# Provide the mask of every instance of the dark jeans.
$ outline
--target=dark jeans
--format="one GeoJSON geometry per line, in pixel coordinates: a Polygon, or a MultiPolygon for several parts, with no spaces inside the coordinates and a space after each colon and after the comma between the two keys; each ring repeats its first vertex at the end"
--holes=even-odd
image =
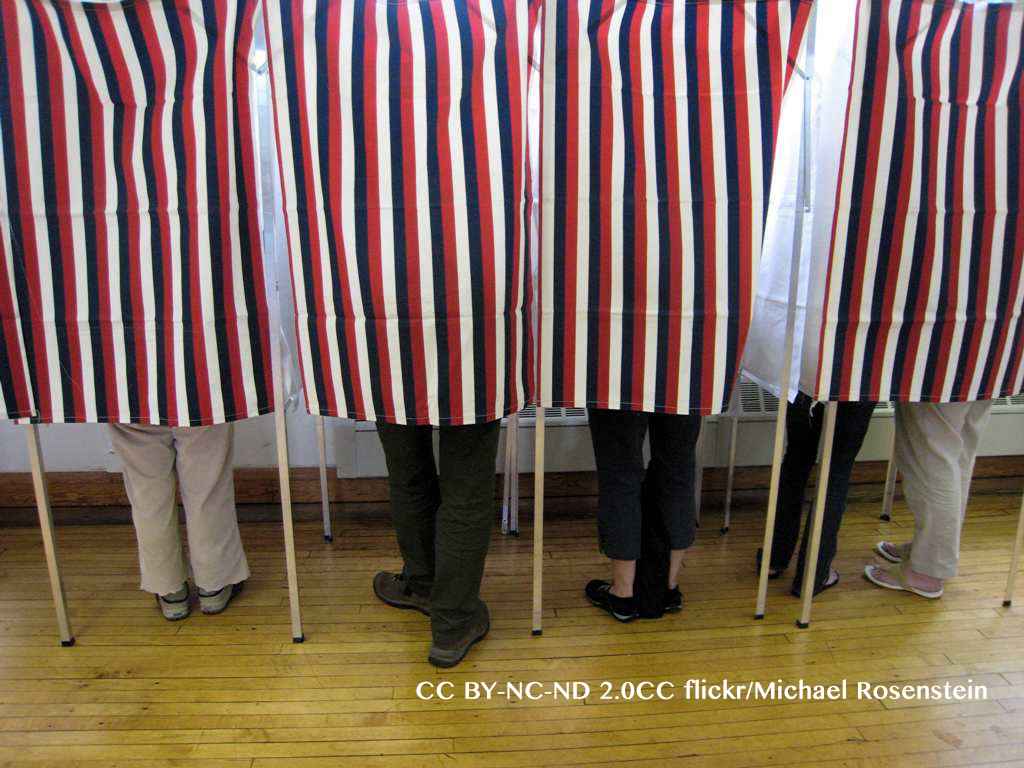
{"type": "MultiPolygon", "coordinates": [[[[789,407],[787,414],[787,446],[781,470],[780,487],[770,568],[782,570],[789,566],[799,536],[806,489],[813,468],[816,462],[824,418],[824,404],[820,403],[813,408],[811,399],[801,392],[789,407]]],[[[876,403],[838,403],[836,426],[816,576],[816,590],[828,579],[837,547],[839,530],[846,507],[852,469],[869,427],[876,403]]],[[[803,534],[793,586],[797,590],[801,589],[811,525],[809,514],[803,534]]]]}
{"type": "Polygon", "coordinates": [[[642,502],[646,499],[661,512],[671,549],[685,549],[693,544],[696,525],[696,507],[694,494],[696,446],[701,424],[700,416],[667,415],[596,409],[588,409],[588,417],[598,474],[599,498],[598,521],[600,549],[608,558],[619,560],[637,560],[641,557],[642,502]],[[650,433],[651,461],[644,467],[643,447],[645,436],[650,433]]]}
{"type": "Polygon", "coordinates": [[[430,596],[432,633],[435,644],[456,641],[482,607],[479,594],[496,509],[495,490],[495,466],[501,422],[495,421],[488,424],[439,427],[439,471],[434,461],[432,427],[395,425],[378,422],[377,429],[387,460],[393,521],[410,589],[418,594],[430,596]]]}

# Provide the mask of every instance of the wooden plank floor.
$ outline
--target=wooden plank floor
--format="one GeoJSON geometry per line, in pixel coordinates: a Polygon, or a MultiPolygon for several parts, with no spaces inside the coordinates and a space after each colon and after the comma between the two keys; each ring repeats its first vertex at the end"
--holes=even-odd
{"type": "Polygon", "coordinates": [[[338,510],[334,545],[326,544],[313,523],[298,527],[299,566],[307,643],[291,644],[279,525],[253,523],[242,528],[254,574],[246,593],[221,617],[194,616],[176,625],[162,621],[151,599],[138,591],[134,535],[128,525],[60,528],[59,541],[77,646],[58,648],[39,535],[33,528],[0,529],[0,766],[226,767],[664,765],[737,768],[741,766],[1024,766],[1024,605],[1007,611],[1000,606],[1020,496],[995,493],[974,498],[965,531],[961,575],[935,603],[872,588],[859,575],[878,536],[905,537],[913,524],[900,502],[892,524],[878,522],[878,502],[851,504],[837,562],[843,582],[817,601],[812,628],[796,630],[797,601],[783,594],[789,582],[772,583],[767,620],[752,621],[755,581],[753,554],[761,535],[761,509],[738,509],[731,534],[720,537],[716,510],[705,510],[705,526],[686,560],[682,582],[688,604],[682,615],[621,626],[581,601],[585,580],[605,575],[587,500],[577,514],[548,520],[544,636],[529,636],[530,530],[518,539],[496,536],[484,588],[493,616],[492,633],[457,670],[444,674],[426,664],[427,621],[418,614],[390,609],[376,602],[369,584],[374,570],[397,565],[396,546],[384,516],[365,510],[338,510]],[[987,701],[889,703],[861,700],[792,703],[688,701],[601,702],[597,692],[585,702],[423,702],[415,696],[419,681],[514,681],[682,681],[692,679],[908,682],[973,682],[988,688],[987,701]]]}

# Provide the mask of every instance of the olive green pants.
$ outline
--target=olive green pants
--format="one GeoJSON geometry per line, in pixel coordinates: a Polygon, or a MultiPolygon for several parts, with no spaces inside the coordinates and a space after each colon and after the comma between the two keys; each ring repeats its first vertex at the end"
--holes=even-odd
{"type": "Polygon", "coordinates": [[[495,477],[500,421],[477,425],[439,427],[439,465],[434,463],[433,427],[396,425],[379,422],[377,428],[387,461],[393,521],[409,586],[415,593],[430,596],[433,642],[443,644],[458,640],[481,609],[479,594],[494,519],[496,515],[495,477]]]}

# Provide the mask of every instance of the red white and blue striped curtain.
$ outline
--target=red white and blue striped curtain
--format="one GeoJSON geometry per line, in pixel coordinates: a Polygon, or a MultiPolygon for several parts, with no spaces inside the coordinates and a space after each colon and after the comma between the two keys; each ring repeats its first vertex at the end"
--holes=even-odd
{"type": "Polygon", "coordinates": [[[800,50],[811,6],[810,0],[555,0],[545,3],[543,64],[542,211],[540,393],[545,405],[674,413],[714,414],[728,407],[753,310],[753,282],[761,248],[782,99],[800,50]]]}
{"type": "Polygon", "coordinates": [[[0,244],[12,266],[30,377],[40,422],[133,422],[182,426],[215,424],[273,410],[266,300],[259,230],[249,59],[258,0],[141,0],[104,4],[67,0],[1,0],[0,9],[0,244]]]}
{"type": "Polygon", "coordinates": [[[860,0],[845,135],[824,297],[815,395],[822,400],[971,401],[1015,394],[1022,390],[1024,339],[1022,320],[1024,241],[1024,82],[1024,5],[962,2],[956,0],[860,0]]]}
{"type": "Polygon", "coordinates": [[[329,0],[265,0],[265,9],[297,322],[298,352],[310,413],[398,423],[459,425],[495,420],[524,406],[530,396],[527,234],[525,227],[526,181],[526,105],[530,11],[525,0],[329,0]]]}

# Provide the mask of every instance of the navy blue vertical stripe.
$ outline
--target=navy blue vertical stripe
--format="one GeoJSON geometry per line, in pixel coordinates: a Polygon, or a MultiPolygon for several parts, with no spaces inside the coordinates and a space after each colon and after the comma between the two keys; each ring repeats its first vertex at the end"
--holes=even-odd
{"type": "MultiPolygon", "coordinates": [[[[568,134],[567,114],[568,108],[568,38],[568,4],[556,3],[549,10],[556,15],[555,26],[555,94],[554,135],[551,139],[556,147],[568,147],[576,139],[568,134]]],[[[547,289],[555,299],[551,322],[553,364],[550,371],[552,396],[555,401],[567,401],[567,392],[564,371],[566,312],[575,313],[575,306],[566,306],[564,301],[567,278],[565,267],[566,260],[556,259],[552,272],[551,286],[547,289]]],[[[565,254],[567,259],[576,255],[566,253],[568,205],[567,151],[554,151],[555,170],[554,175],[552,234],[555,254],[565,254]]]]}
{"type": "MultiPolygon", "coordinates": [[[[694,313],[690,347],[691,372],[689,397],[691,403],[700,403],[702,395],[703,358],[700,352],[703,348],[704,326],[708,300],[704,291],[705,229],[704,213],[705,193],[703,182],[703,167],[700,112],[696,104],[690,104],[687,110],[691,171],[690,171],[694,245],[693,262],[693,301],[694,313]]],[[[699,53],[696,45],[687,45],[686,50],[686,62],[687,94],[700,94],[700,68],[699,53]]],[[[697,20],[698,5],[687,3],[685,7],[685,32],[687,40],[695,42],[698,38],[697,20]]]]}
{"type": "MultiPolygon", "coordinates": [[[[741,172],[738,155],[740,137],[737,130],[737,114],[736,100],[746,95],[737,93],[737,78],[733,53],[735,10],[731,4],[724,4],[721,9],[721,50],[725,53],[722,57],[722,98],[724,122],[724,140],[726,167],[727,207],[727,275],[717,274],[717,280],[726,279],[728,300],[728,320],[726,328],[725,385],[722,397],[728,397],[731,384],[737,373],[738,358],[736,351],[739,345],[739,308],[741,302],[739,280],[742,267],[740,262],[748,256],[740,252],[740,200],[739,177],[741,172]]],[[[727,398],[721,406],[726,409],[729,403],[727,398]]],[[[764,148],[771,142],[762,142],[764,148]]]]}
{"type": "MultiPolygon", "coordinates": [[[[677,159],[668,157],[666,134],[667,111],[666,96],[675,100],[676,93],[666,94],[665,71],[665,52],[662,46],[662,33],[666,6],[658,4],[654,8],[651,30],[651,43],[653,76],[654,144],[656,163],[657,216],[659,237],[658,258],[658,314],[654,380],[655,390],[654,409],[658,411],[665,411],[667,382],[670,375],[675,382],[677,375],[676,364],[669,368],[669,318],[676,322],[679,308],[671,306],[671,290],[673,249],[680,249],[681,243],[672,243],[670,218],[673,214],[671,208],[676,207],[678,213],[678,201],[670,200],[668,177],[669,166],[677,159]]],[[[667,22],[671,23],[671,6],[667,22]]],[[[670,106],[675,110],[674,100],[670,106]]]]}

